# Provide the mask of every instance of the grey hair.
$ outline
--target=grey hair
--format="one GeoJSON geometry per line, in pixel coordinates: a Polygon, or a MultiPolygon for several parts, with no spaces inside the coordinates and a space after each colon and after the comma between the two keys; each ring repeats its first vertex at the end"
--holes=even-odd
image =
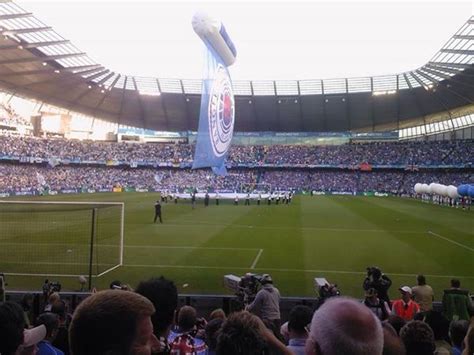
{"type": "Polygon", "coordinates": [[[380,322],[369,308],[355,300],[347,297],[334,297],[326,301],[314,314],[311,325],[311,337],[318,344],[320,352],[324,355],[344,355],[348,354],[357,355],[381,355],[383,350],[383,330],[380,322]]]}

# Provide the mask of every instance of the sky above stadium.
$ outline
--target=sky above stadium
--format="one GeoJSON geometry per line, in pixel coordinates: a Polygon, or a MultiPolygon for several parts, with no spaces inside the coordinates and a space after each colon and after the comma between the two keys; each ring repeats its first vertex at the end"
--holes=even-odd
{"type": "Polygon", "coordinates": [[[18,4],[77,46],[80,50],[88,53],[91,58],[111,70],[128,75],[192,79],[202,76],[204,46],[191,27],[191,18],[196,11],[203,11],[223,21],[238,50],[237,62],[231,68],[232,79],[259,80],[312,79],[365,76],[392,74],[414,69],[426,63],[465,22],[473,13],[473,1],[338,1],[323,2],[225,1],[206,2],[194,1],[117,1],[63,0],[59,1],[17,0],[18,4]]]}

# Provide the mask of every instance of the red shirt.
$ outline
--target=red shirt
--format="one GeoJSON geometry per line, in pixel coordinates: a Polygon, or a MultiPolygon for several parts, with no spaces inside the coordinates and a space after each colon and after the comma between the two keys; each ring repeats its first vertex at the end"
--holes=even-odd
{"type": "Polygon", "coordinates": [[[407,321],[412,320],[413,320],[415,314],[419,312],[420,309],[418,304],[415,302],[411,300],[407,303],[406,303],[401,299],[397,300],[395,300],[392,305],[392,313],[402,318],[407,321]]]}

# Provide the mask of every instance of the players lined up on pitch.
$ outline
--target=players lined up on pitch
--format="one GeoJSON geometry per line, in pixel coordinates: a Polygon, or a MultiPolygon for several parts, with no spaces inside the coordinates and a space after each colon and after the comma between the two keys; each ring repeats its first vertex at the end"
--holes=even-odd
{"type": "MultiPolygon", "coordinates": [[[[190,354],[244,355],[279,354],[295,355],[334,354],[374,355],[391,354],[425,355],[440,354],[474,354],[474,328],[468,322],[470,309],[466,307],[467,291],[461,289],[458,280],[452,280],[450,288],[444,291],[442,313],[432,309],[433,291],[421,274],[417,277],[418,285],[412,288],[405,286],[399,288],[401,298],[391,302],[384,297],[392,281],[377,268],[371,266],[364,281],[365,299],[361,301],[341,296],[336,292],[328,292],[335,287],[325,282],[319,288],[321,299],[315,311],[305,305],[296,305],[289,314],[288,321],[281,325],[280,294],[269,275],[246,274],[242,279],[258,283],[251,299],[246,300],[245,310],[227,314],[221,309],[214,309],[207,318],[199,318],[194,307],[186,305],[178,308],[178,293],[174,282],[162,277],[140,282],[135,291],[117,281],[112,282],[109,290],[91,294],[73,311],[57,293],[50,294],[43,313],[37,317],[31,316],[32,302],[26,301],[21,305],[11,302],[0,303],[0,355],[52,354],[93,355],[127,354],[140,355],[163,354],[183,355],[190,354]]],[[[241,286],[248,288],[250,283],[241,286]]]]}

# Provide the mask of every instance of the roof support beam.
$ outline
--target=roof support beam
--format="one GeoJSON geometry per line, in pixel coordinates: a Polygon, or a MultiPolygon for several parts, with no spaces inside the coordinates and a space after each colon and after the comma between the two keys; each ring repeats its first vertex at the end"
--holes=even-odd
{"type": "Polygon", "coordinates": [[[108,80],[115,75],[117,74],[114,72],[110,72],[110,73],[98,81],[96,82],[95,83],[100,86],[101,85],[102,85],[108,80]]]}
{"type": "Polygon", "coordinates": [[[458,63],[440,62],[434,62],[430,61],[428,64],[436,66],[441,66],[451,68],[466,69],[472,66],[469,64],[458,63]]]}
{"type": "Polygon", "coordinates": [[[453,39],[460,39],[464,40],[462,39],[469,40],[474,40],[474,35],[455,35],[454,34],[453,39]]]}
{"type": "Polygon", "coordinates": [[[188,99],[184,93],[184,88],[182,80],[179,80],[181,88],[183,94],[182,95],[185,107],[186,113],[187,125],[190,130],[191,125],[191,121],[190,112],[188,105],[189,97],[188,99]]]}
{"type": "Polygon", "coordinates": [[[408,78],[406,73],[403,73],[404,78],[408,86],[409,86],[410,92],[413,96],[415,100],[415,104],[418,109],[421,116],[422,116],[424,125],[426,125],[426,116],[423,110],[419,101],[419,99],[409,79],[408,78]]]}
{"type": "Polygon", "coordinates": [[[143,129],[147,127],[146,121],[146,117],[144,105],[142,99],[142,95],[140,95],[137,85],[135,77],[132,77],[134,87],[137,97],[139,104],[140,113],[141,119],[143,125],[143,129]]]}
{"type": "MultiPolygon", "coordinates": [[[[472,104],[473,102],[472,100],[460,94],[456,91],[451,89],[449,86],[445,85],[443,87],[450,92],[461,98],[469,104],[472,104]]],[[[450,80],[452,78],[442,73],[439,73],[429,69],[425,67],[424,69],[425,71],[433,73],[435,75],[437,75],[450,80]]],[[[418,71],[420,75],[424,75],[422,72],[418,71]]]]}
{"type": "Polygon", "coordinates": [[[67,44],[71,42],[67,40],[59,40],[57,41],[49,41],[33,43],[23,43],[11,45],[6,45],[0,46],[0,50],[30,49],[44,47],[56,45],[67,44]]]}
{"type": "MultiPolygon", "coordinates": [[[[166,126],[166,128],[169,132],[169,121],[167,107],[163,96],[160,96],[159,100],[161,105],[161,107],[164,113],[165,122],[166,126]]],[[[157,86],[159,92],[161,93],[161,86],[159,82],[159,79],[155,79],[157,86]]]]}
{"type": "Polygon", "coordinates": [[[0,61],[0,65],[11,64],[23,63],[34,62],[43,62],[54,61],[68,58],[85,56],[88,54],[84,53],[73,53],[69,54],[66,54],[49,56],[41,57],[35,57],[23,58],[11,59],[0,61]]]}
{"type": "Polygon", "coordinates": [[[457,54],[468,55],[474,55],[474,50],[460,49],[441,49],[440,52],[443,53],[457,54]]]}
{"type": "Polygon", "coordinates": [[[45,26],[47,27],[40,27],[28,28],[9,30],[4,30],[2,31],[2,35],[6,36],[10,36],[14,35],[32,33],[43,32],[53,30],[51,29],[53,28],[45,26]]]}
{"type": "MultiPolygon", "coordinates": [[[[442,99],[432,90],[427,90],[429,94],[428,96],[432,98],[436,102],[442,106],[448,115],[449,119],[451,122],[454,132],[454,125],[453,125],[451,112],[442,99]]],[[[414,72],[411,72],[412,77],[421,85],[424,87],[425,85],[418,77],[414,72]]]]}
{"type": "MultiPolygon", "coordinates": [[[[40,70],[34,70],[24,71],[5,73],[0,73],[1,77],[8,77],[25,76],[34,75],[51,74],[55,73],[56,69],[44,69],[40,70]]],[[[73,73],[71,74],[79,75],[96,72],[99,68],[93,68],[95,69],[91,69],[85,70],[79,73],[73,73]]],[[[58,71],[62,72],[71,73],[71,71],[67,69],[62,69],[58,71]]]]}
{"type": "Polygon", "coordinates": [[[6,20],[22,18],[34,16],[33,15],[32,13],[18,13],[16,14],[6,14],[0,15],[0,21],[2,20],[6,20]]]}
{"type": "Polygon", "coordinates": [[[119,73],[115,78],[113,82],[111,84],[108,90],[104,93],[102,97],[99,101],[97,105],[95,105],[94,110],[92,116],[94,116],[95,117],[97,113],[100,109],[100,107],[109,95],[112,89],[115,85],[121,76],[119,73]]]}

